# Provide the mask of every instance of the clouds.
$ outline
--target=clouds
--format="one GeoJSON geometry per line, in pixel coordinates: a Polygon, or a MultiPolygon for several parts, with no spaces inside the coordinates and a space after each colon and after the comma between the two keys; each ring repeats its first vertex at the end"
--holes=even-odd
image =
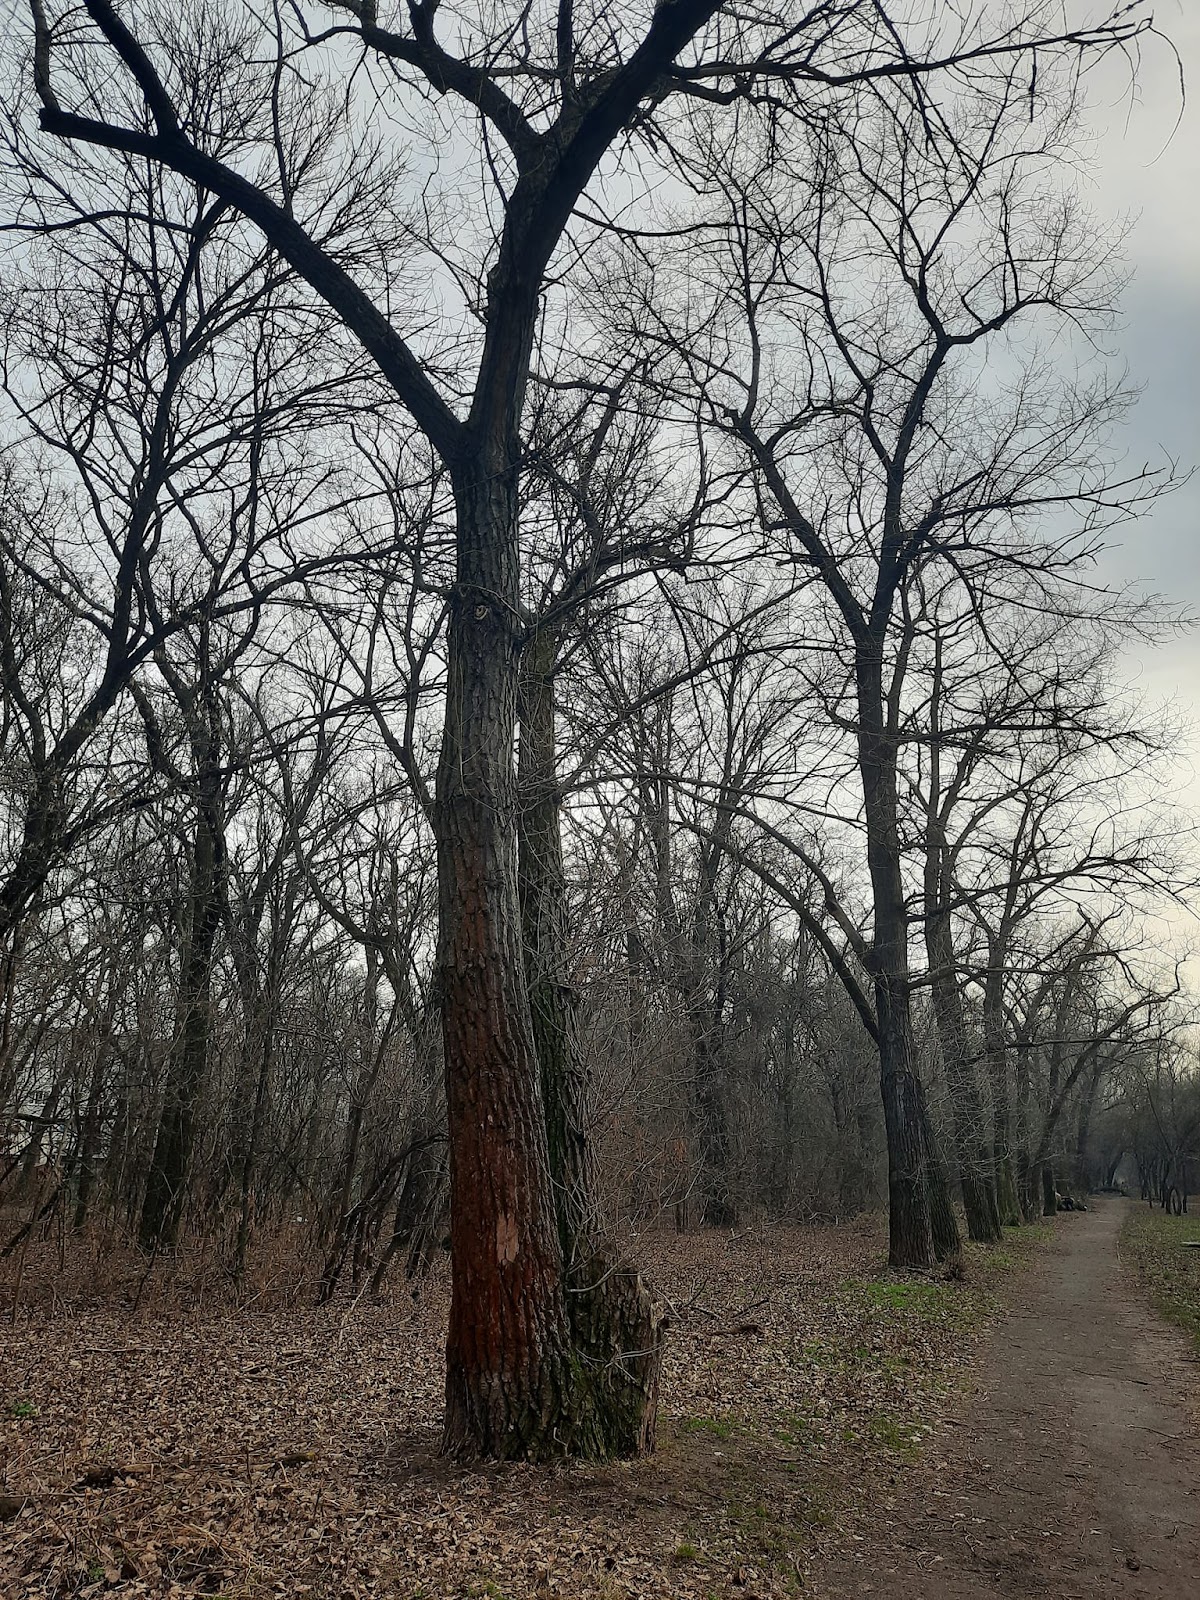
{"type": "MultiPolygon", "coordinates": [[[[1200,11],[1191,0],[1167,0],[1156,9],[1156,20],[1182,59],[1187,95],[1180,88],[1180,63],[1163,40],[1149,39],[1142,56],[1136,92],[1131,95],[1128,65],[1114,57],[1104,63],[1089,80],[1090,125],[1095,137],[1094,200],[1101,215],[1132,217],[1126,249],[1134,277],[1123,303],[1124,318],[1116,343],[1143,395],[1118,440],[1131,467],[1174,457],[1184,470],[1200,460],[1200,104],[1200,11]]],[[[1200,482],[1198,478],[1169,496],[1121,535],[1121,543],[1102,559],[1101,577],[1113,583],[1135,583],[1200,613],[1200,482]]],[[[1195,630],[1154,650],[1129,655],[1130,673],[1153,696],[1174,695],[1200,721],[1200,632],[1195,630]]],[[[1190,769],[1200,769],[1200,735],[1193,733],[1189,749],[1181,750],[1181,777],[1200,809],[1200,788],[1190,769]]]]}

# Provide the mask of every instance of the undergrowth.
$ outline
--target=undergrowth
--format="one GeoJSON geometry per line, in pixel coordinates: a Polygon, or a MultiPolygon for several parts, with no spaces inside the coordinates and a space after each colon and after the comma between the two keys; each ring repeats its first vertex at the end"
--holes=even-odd
{"type": "Polygon", "coordinates": [[[1121,1237],[1122,1253],[1134,1262],[1156,1308],[1188,1334],[1200,1352],[1200,1216],[1173,1216],[1147,1208],[1133,1211],[1125,1222],[1121,1237]]]}

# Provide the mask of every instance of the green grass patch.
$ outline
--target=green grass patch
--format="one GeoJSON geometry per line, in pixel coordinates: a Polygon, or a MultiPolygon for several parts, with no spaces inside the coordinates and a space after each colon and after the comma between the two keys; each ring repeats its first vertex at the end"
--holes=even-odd
{"type": "Polygon", "coordinates": [[[866,1282],[861,1287],[860,1293],[871,1304],[880,1308],[938,1319],[955,1310],[958,1297],[952,1285],[933,1282],[903,1280],[866,1282]]]}
{"type": "Polygon", "coordinates": [[[702,1434],[723,1440],[727,1440],[737,1437],[743,1430],[739,1420],[727,1414],[721,1415],[693,1415],[683,1417],[679,1424],[680,1431],[685,1434],[702,1434]]]}
{"type": "Polygon", "coordinates": [[[1132,1211],[1121,1232],[1122,1251],[1134,1261],[1153,1304],[1167,1318],[1188,1333],[1200,1352],[1200,1248],[1192,1249],[1189,1245],[1200,1245],[1200,1217],[1187,1216],[1175,1217],[1148,1208],[1132,1211]]]}
{"type": "Polygon", "coordinates": [[[874,1442],[891,1453],[909,1461],[915,1460],[919,1453],[925,1431],[911,1421],[907,1421],[887,1413],[877,1413],[870,1420],[870,1434],[874,1442]]]}

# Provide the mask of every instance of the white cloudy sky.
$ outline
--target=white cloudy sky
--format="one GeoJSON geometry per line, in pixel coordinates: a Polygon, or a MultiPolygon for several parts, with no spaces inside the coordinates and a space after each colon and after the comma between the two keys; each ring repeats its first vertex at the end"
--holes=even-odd
{"type": "MultiPolygon", "coordinates": [[[[1127,250],[1135,275],[1126,296],[1121,346],[1132,376],[1144,392],[1124,435],[1131,466],[1169,454],[1185,467],[1200,463],[1200,0],[1157,0],[1155,19],[1183,60],[1185,91],[1180,89],[1180,65],[1168,47],[1151,39],[1144,50],[1136,97],[1130,98],[1128,73],[1113,62],[1093,80],[1091,121],[1098,136],[1095,175],[1097,208],[1107,214],[1130,213],[1134,220],[1127,250]]],[[[1200,615],[1200,475],[1121,535],[1121,546],[1108,553],[1103,576],[1114,582],[1135,581],[1200,615]]],[[[1133,652],[1129,667],[1151,694],[1177,697],[1200,724],[1200,628],[1155,648],[1133,652]]],[[[1200,735],[1197,731],[1181,753],[1180,779],[1192,804],[1200,811],[1200,735]]]]}

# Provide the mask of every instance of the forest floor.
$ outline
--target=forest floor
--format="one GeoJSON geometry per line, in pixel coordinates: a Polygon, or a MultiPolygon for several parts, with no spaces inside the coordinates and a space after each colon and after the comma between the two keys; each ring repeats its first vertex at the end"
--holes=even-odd
{"type": "Polygon", "coordinates": [[[414,1298],[401,1282],[379,1306],[359,1298],[314,1311],[310,1283],[283,1275],[237,1305],[210,1272],[161,1263],[149,1279],[136,1257],[39,1244],[0,1286],[0,1589],[2,1600],[114,1595],[502,1600],[837,1596],[1109,1595],[1175,1595],[1194,1583],[1200,1459],[1182,1433],[1179,1350],[1116,1266],[1118,1203],[1045,1229],[1021,1230],[988,1256],[970,1250],[963,1280],[888,1276],[880,1225],[746,1231],[735,1236],[643,1237],[636,1252],[670,1311],[659,1449],[651,1460],[602,1466],[458,1468],[437,1456],[446,1283],[441,1273],[414,1298]]]}

